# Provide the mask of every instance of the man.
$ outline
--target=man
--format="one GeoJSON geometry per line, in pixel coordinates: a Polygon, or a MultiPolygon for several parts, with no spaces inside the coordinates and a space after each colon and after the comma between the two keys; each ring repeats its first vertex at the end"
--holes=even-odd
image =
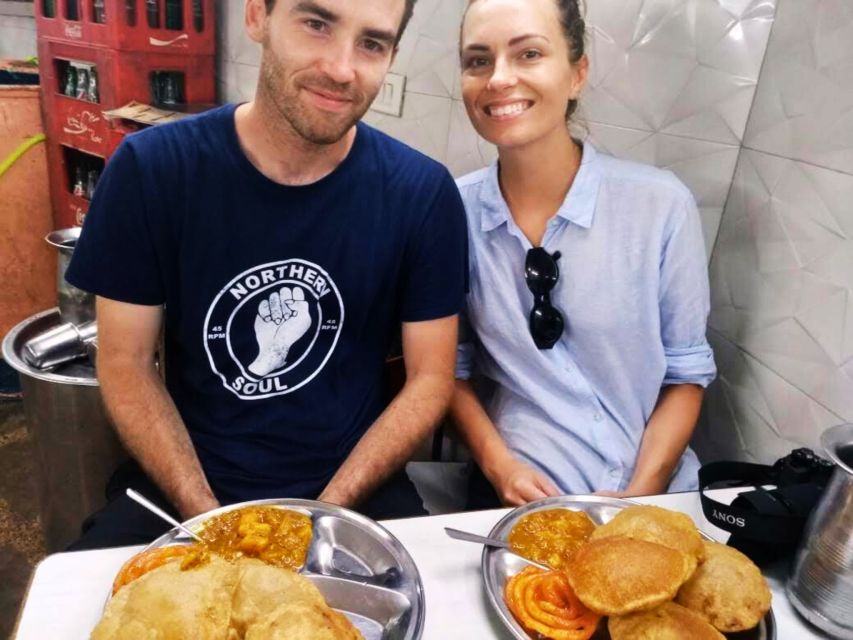
{"type": "Polygon", "coordinates": [[[246,0],[245,23],[249,36],[264,47],[255,101],[228,106],[131,136],[114,155],[101,181],[66,278],[76,286],[96,293],[99,330],[98,372],[105,403],[125,446],[142,467],[121,468],[108,487],[108,506],[88,520],[76,549],[146,542],[167,528],[121,495],[127,486],[154,493],[184,519],[229,502],[272,497],[309,497],[359,509],[376,518],[424,513],[416,493],[400,467],[443,414],[452,392],[458,311],[464,295],[466,239],[463,208],[451,177],[442,166],[359,122],[379,90],[415,0],[246,0]],[[382,383],[383,362],[400,321],[407,380],[400,394],[385,408],[382,383]],[[165,327],[166,384],[162,384],[153,360],[162,323],[165,327]]]}

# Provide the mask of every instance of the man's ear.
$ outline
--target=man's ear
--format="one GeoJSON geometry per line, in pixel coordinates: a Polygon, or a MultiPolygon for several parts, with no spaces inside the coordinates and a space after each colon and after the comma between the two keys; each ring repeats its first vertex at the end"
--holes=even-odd
{"type": "Polygon", "coordinates": [[[263,42],[265,34],[265,28],[267,16],[265,0],[245,0],[244,23],[246,31],[251,40],[258,43],[263,42]]]}

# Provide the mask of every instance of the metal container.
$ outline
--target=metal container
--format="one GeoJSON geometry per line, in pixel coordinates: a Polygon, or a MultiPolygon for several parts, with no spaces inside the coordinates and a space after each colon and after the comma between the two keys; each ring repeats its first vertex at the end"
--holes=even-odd
{"type": "Polygon", "coordinates": [[[837,638],[853,639],[853,424],[842,424],[824,431],[820,439],[826,455],[837,465],[829,484],[809,519],[801,545],[797,553],[792,574],[787,584],[787,593],[794,607],[811,623],[837,638]]]}
{"type": "MultiPolygon", "coordinates": [[[[366,640],[418,640],[423,632],[425,613],[425,596],[418,568],[405,547],[386,529],[371,519],[339,506],[313,500],[295,499],[267,499],[234,504],[199,515],[182,524],[190,529],[198,531],[210,517],[247,506],[274,506],[295,510],[310,516],[312,520],[312,538],[304,565],[299,572],[316,586],[330,606],[345,614],[366,640]]],[[[149,549],[192,541],[175,528],[150,544],[149,549]]]]}
{"type": "MultiPolygon", "coordinates": [[[[539,511],[560,508],[584,511],[597,526],[610,521],[621,509],[639,504],[631,500],[591,495],[557,496],[535,501],[514,509],[498,522],[491,531],[488,537],[507,541],[510,532],[515,524],[524,516],[539,511]]],[[[526,560],[506,549],[493,547],[484,547],[482,558],[482,574],[487,594],[491,605],[512,635],[519,640],[531,640],[531,636],[520,626],[507,606],[504,599],[505,583],[513,576],[529,565],[526,560]]],[[[730,635],[742,640],[776,640],[775,619],[771,609],[756,628],[730,635]]],[[[594,637],[603,639],[611,637],[605,628],[600,628],[594,637]]],[[[713,539],[700,531],[704,539],[713,539]]]]}
{"type": "Polygon", "coordinates": [[[63,323],[27,341],[23,348],[23,357],[29,365],[41,370],[51,369],[59,365],[88,355],[88,343],[95,340],[97,336],[97,324],[92,321],[79,326],[69,323],[63,323]]]}
{"type": "Polygon", "coordinates": [[[14,327],[2,342],[2,356],[8,364],[19,372],[23,394],[23,404],[35,462],[37,493],[47,552],[61,551],[79,536],[81,525],[85,517],[104,504],[106,482],[125,455],[103,409],[99,387],[93,368],[84,360],[62,365],[49,372],[39,370],[26,363],[22,356],[27,341],[61,324],[59,311],[55,308],[32,316],[14,327]]]}
{"type": "Polygon", "coordinates": [[[72,227],[51,232],[45,238],[48,244],[58,249],[57,272],[57,285],[59,312],[62,321],[78,325],[82,325],[95,319],[95,298],[93,294],[81,290],[68,283],[64,277],[71,260],[76,243],[79,238],[81,231],[81,227],[72,227]]]}

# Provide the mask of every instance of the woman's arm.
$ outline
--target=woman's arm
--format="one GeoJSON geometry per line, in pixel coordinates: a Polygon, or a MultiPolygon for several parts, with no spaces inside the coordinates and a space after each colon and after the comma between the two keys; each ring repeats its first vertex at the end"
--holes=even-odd
{"type": "Polygon", "coordinates": [[[554,495],[560,495],[560,491],[540,472],[515,458],[490,419],[468,381],[457,379],[455,389],[450,408],[450,414],[460,435],[470,450],[475,461],[493,486],[504,504],[516,506],[538,499],[554,495]]]}
{"type": "Polygon", "coordinates": [[[678,384],[663,387],[654,410],[645,429],[638,455],[633,476],[627,488],[620,492],[599,492],[603,494],[623,497],[666,493],[672,475],[692,436],[698,417],[704,393],[702,386],[691,384],[678,384]]]}

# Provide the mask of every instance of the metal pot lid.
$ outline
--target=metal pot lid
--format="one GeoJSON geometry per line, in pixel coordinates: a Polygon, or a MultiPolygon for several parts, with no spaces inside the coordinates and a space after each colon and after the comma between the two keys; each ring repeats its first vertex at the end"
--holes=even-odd
{"type": "Polygon", "coordinates": [[[81,227],[72,227],[64,229],[56,230],[51,232],[45,236],[45,241],[52,246],[62,251],[66,251],[71,252],[80,236],[82,229],[81,227]]]}

